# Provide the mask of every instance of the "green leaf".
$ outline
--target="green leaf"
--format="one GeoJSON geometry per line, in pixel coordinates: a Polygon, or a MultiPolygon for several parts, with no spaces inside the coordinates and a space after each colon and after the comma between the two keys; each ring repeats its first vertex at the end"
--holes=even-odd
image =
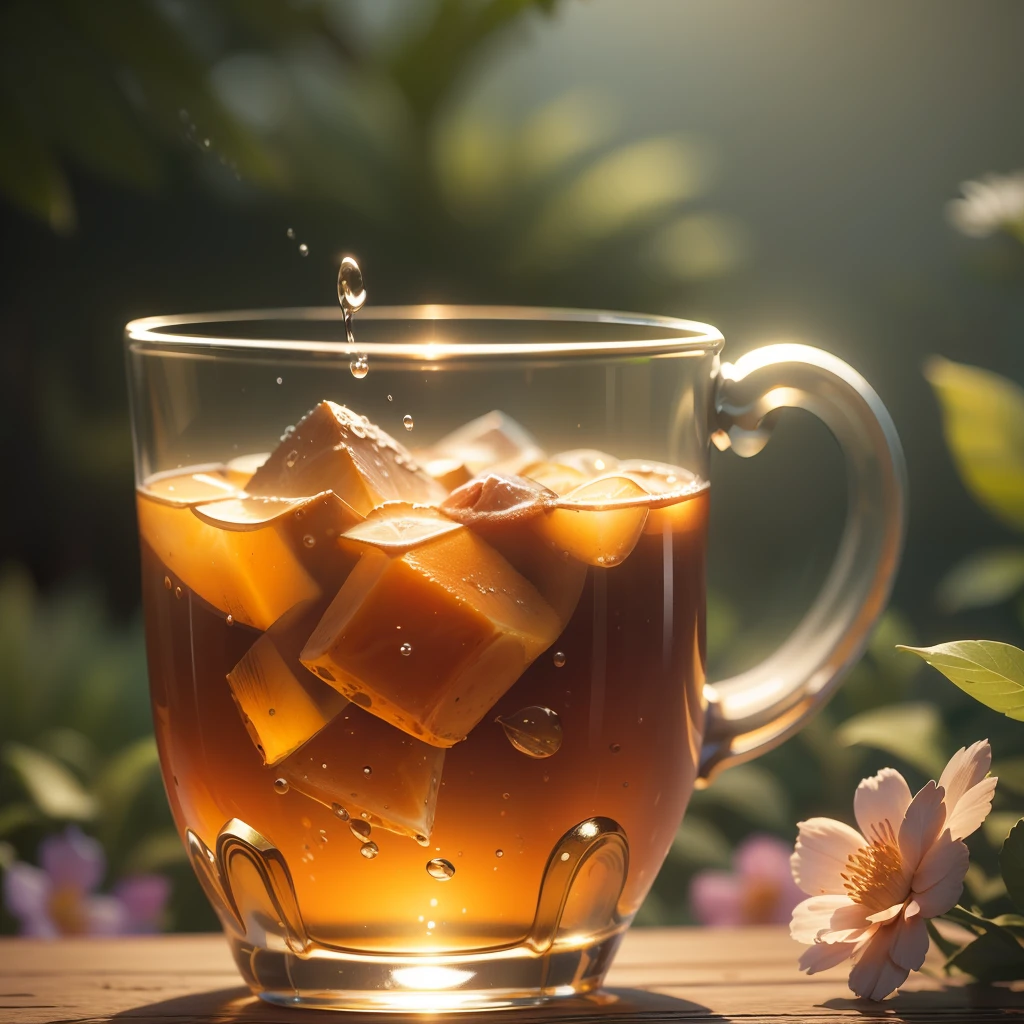
{"type": "Polygon", "coordinates": [[[731,862],[731,850],[728,840],[720,830],[708,821],[694,815],[687,815],[672,844],[670,855],[673,859],[692,867],[728,867],[731,862]]]}
{"type": "Polygon", "coordinates": [[[949,613],[999,604],[1010,599],[1024,586],[1024,548],[1003,548],[979,552],[969,557],[952,568],[941,582],[936,595],[936,602],[942,611],[949,613]]]}
{"type": "Polygon", "coordinates": [[[1008,791],[1015,794],[1024,795],[1024,757],[1008,758],[993,762],[990,773],[999,779],[999,789],[1004,792],[1008,791]]]}
{"type": "Polygon", "coordinates": [[[1024,947],[1005,929],[995,928],[986,932],[964,947],[947,961],[947,968],[955,968],[972,976],[982,983],[1018,980],[1024,976],[1024,947]]]}
{"type": "Polygon", "coordinates": [[[1018,721],[1024,721],[1024,651],[1005,643],[982,640],[965,640],[941,644],[928,648],[900,646],[899,649],[917,654],[972,697],[988,707],[1018,721]]]}
{"type": "Polygon", "coordinates": [[[937,779],[945,762],[942,753],[946,745],[945,731],[939,711],[931,704],[921,702],[894,704],[873,709],[857,715],[843,722],[836,730],[835,738],[843,746],[859,745],[874,748],[896,756],[930,776],[937,779]]]}
{"type": "Polygon", "coordinates": [[[5,745],[2,754],[3,759],[17,774],[34,803],[43,813],[52,818],[79,821],[90,820],[96,815],[97,806],[94,797],[86,791],[76,777],[59,761],[47,754],[19,743],[12,742],[5,745]]]}
{"type": "Polygon", "coordinates": [[[793,822],[788,795],[774,774],[759,765],[745,764],[721,773],[708,788],[694,793],[690,804],[694,808],[720,807],[730,812],[741,816],[753,823],[771,828],[782,829],[793,822]]]}
{"type": "Polygon", "coordinates": [[[1017,811],[994,811],[989,814],[982,825],[982,830],[986,840],[994,847],[1000,850],[1009,832],[1021,818],[1021,813],[1017,811]]]}
{"type": "Polygon", "coordinates": [[[1004,522],[1019,529],[1024,529],[1024,391],[1013,382],[992,372],[934,357],[925,366],[925,375],[935,391],[941,405],[945,438],[962,480],[975,499],[1004,522]]]}
{"type": "Polygon", "coordinates": [[[999,859],[1001,872],[1009,897],[1018,911],[1024,911],[1024,820],[1020,820],[1010,831],[1003,844],[999,859]]]}
{"type": "Polygon", "coordinates": [[[1006,896],[1006,887],[1002,878],[998,875],[989,877],[977,863],[970,863],[964,881],[965,886],[973,901],[983,907],[997,899],[1006,896]]]}
{"type": "Polygon", "coordinates": [[[948,959],[953,955],[961,948],[955,943],[944,937],[936,927],[933,920],[929,919],[925,921],[926,927],[931,938],[942,954],[948,959]]]}

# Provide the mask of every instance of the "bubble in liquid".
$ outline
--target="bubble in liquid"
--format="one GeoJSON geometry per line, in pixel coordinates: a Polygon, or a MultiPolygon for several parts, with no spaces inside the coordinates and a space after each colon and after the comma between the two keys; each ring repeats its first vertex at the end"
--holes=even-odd
{"type": "Polygon", "coordinates": [[[561,651],[556,651],[553,656],[553,663],[556,668],[564,667],[566,660],[566,655],[561,651]]]}
{"type": "Polygon", "coordinates": [[[413,649],[411,643],[403,643],[399,649],[401,655],[406,657],[411,655],[413,649]]]}
{"type": "Polygon", "coordinates": [[[276,793],[283,795],[289,791],[289,784],[287,780],[283,778],[279,778],[274,781],[273,786],[276,793]]]}
{"type": "Polygon", "coordinates": [[[362,768],[362,773],[366,776],[370,776],[372,773],[372,766],[367,765],[362,768]]]}
{"type": "Polygon", "coordinates": [[[447,860],[440,858],[436,858],[429,861],[426,865],[426,872],[433,878],[440,881],[448,881],[455,873],[455,867],[447,860]]]}
{"type": "Polygon", "coordinates": [[[357,311],[363,306],[366,300],[366,293],[361,269],[357,261],[352,256],[344,256],[341,262],[338,275],[338,298],[341,305],[352,311],[357,311]]]}
{"type": "Polygon", "coordinates": [[[180,586],[176,586],[174,593],[176,598],[180,600],[182,598],[183,594],[182,588],[180,586]]]}
{"type": "Polygon", "coordinates": [[[164,576],[164,585],[165,589],[170,590],[172,589],[172,582],[169,576],[164,576]]]}
{"type": "Polygon", "coordinates": [[[300,243],[298,247],[298,251],[300,255],[304,257],[308,256],[309,250],[307,243],[300,243]]]}
{"type": "Polygon", "coordinates": [[[360,854],[367,859],[373,859],[379,854],[379,849],[376,843],[372,842],[365,842],[360,848],[360,854]]]}
{"type": "Polygon", "coordinates": [[[349,825],[351,833],[358,839],[367,840],[371,833],[371,827],[368,822],[360,819],[356,819],[351,821],[349,825]]]}
{"type": "Polygon", "coordinates": [[[344,821],[348,821],[350,816],[348,811],[341,805],[337,803],[333,803],[331,809],[333,814],[341,820],[344,821]]]}
{"type": "Polygon", "coordinates": [[[558,714],[550,708],[535,706],[528,706],[508,716],[499,716],[496,720],[503,728],[509,741],[516,749],[530,757],[539,759],[550,757],[558,751],[562,743],[563,733],[562,726],[558,714]]]}
{"type": "Polygon", "coordinates": [[[368,372],[368,361],[366,355],[359,355],[350,362],[350,370],[353,376],[357,379],[361,379],[365,378],[368,372]]]}
{"type": "Polygon", "coordinates": [[[316,543],[315,539],[312,535],[308,534],[303,537],[303,543],[305,547],[310,548],[314,547],[316,543]]]}
{"type": "Polygon", "coordinates": [[[293,228],[289,227],[286,231],[286,235],[290,240],[294,240],[295,236],[295,232],[293,228]]]}
{"type": "Polygon", "coordinates": [[[403,425],[406,430],[409,431],[413,430],[414,426],[414,421],[412,415],[406,414],[403,418],[403,425]]]}
{"type": "Polygon", "coordinates": [[[497,858],[501,858],[504,856],[504,852],[501,848],[497,849],[496,848],[495,855],[497,858]]]}
{"type": "Polygon", "coordinates": [[[621,745],[618,743],[611,743],[609,746],[609,750],[614,754],[621,752],[621,745]]]}

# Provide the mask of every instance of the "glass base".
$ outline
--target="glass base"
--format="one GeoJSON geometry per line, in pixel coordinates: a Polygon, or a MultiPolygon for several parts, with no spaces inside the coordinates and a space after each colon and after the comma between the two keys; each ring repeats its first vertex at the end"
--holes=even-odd
{"type": "Polygon", "coordinates": [[[318,949],[300,957],[288,951],[264,949],[233,938],[229,940],[237,965],[252,990],[265,1001],[280,1006],[371,1012],[421,1012],[426,1013],[495,1010],[536,1005],[592,992],[600,986],[623,936],[621,931],[587,946],[551,950],[541,956],[525,947],[464,956],[414,957],[359,956],[318,949]]]}

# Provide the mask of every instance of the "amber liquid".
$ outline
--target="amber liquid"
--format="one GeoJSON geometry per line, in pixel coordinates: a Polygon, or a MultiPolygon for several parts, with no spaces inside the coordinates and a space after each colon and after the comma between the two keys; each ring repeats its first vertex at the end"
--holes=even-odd
{"type": "MultiPolygon", "coordinates": [[[[213,851],[225,824],[236,818],[278,851],[287,869],[276,874],[278,886],[291,887],[305,940],[314,948],[386,953],[466,952],[518,946],[527,940],[584,943],[628,926],[663,862],[694,784],[703,729],[705,549],[708,497],[706,488],[667,508],[651,510],[645,531],[628,557],[614,568],[590,567],[576,610],[556,642],[536,660],[465,739],[447,750],[429,844],[374,826],[370,837],[380,852],[368,859],[349,821],[294,789],[279,793],[276,768],[263,765],[225,679],[261,634],[234,621],[194,593],[143,543],[143,586],[151,689],[162,768],[179,832],[213,851]],[[532,758],[515,748],[496,719],[533,705],[555,711],[562,726],[562,745],[552,757],[532,758]],[[595,821],[621,837],[574,878],[560,869],[576,855],[567,836],[595,821]],[[455,868],[451,877],[435,877],[426,866],[440,858],[455,868]]],[[[242,858],[230,881],[229,898],[215,882],[209,891],[224,919],[226,898],[249,925],[249,942],[280,948],[281,910],[256,866],[242,858]],[[252,935],[253,927],[266,929],[265,941],[252,935]]],[[[140,516],[150,498],[139,492],[140,516]]],[[[370,766],[376,752],[360,752],[370,766]]]]}

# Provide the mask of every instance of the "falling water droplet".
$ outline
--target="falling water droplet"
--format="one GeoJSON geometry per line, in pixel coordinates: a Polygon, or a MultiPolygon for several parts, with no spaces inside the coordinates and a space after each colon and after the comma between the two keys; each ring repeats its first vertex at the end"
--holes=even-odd
{"type": "Polygon", "coordinates": [[[453,877],[455,870],[454,866],[447,860],[440,858],[436,858],[429,861],[426,865],[426,872],[433,878],[440,881],[446,881],[453,877]]]}
{"type": "Polygon", "coordinates": [[[403,425],[407,431],[413,430],[414,426],[414,421],[412,415],[406,414],[403,418],[403,425]]]}
{"type": "Polygon", "coordinates": [[[366,300],[366,293],[361,269],[357,261],[352,256],[345,256],[342,260],[339,268],[338,281],[338,294],[339,302],[353,312],[359,310],[364,304],[366,300]]]}
{"type": "Polygon", "coordinates": [[[342,821],[348,821],[350,816],[348,811],[341,805],[337,803],[333,803],[331,808],[334,815],[342,821]]]}
{"type": "Polygon", "coordinates": [[[359,355],[350,362],[350,370],[353,376],[357,379],[363,379],[368,374],[368,361],[366,355],[359,355]]]}
{"type": "Polygon", "coordinates": [[[295,232],[293,228],[289,227],[286,231],[286,235],[290,240],[294,240],[295,236],[295,232]]]}
{"type": "Polygon", "coordinates": [[[401,655],[406,657],[410,656],[413,650],[411,643],[403,643],[399,649],[401,655]]]}
{"type": "Polygon", "coordinates": [[[298,251],[300,255],[304,257],[308,256],[309,250],[307,243],[300,243],[298,247],[298,251]]]}
{"type": "Polygon", "coordinates": [[[279,778],[274,781],[273,786],[276,793],[282,795],[288,792],[290,787],[288,781],[283,778],[279,778]]]}
{"type": "Polygon", "coordinates": [[[365,840],[371,835],[371,827],[368,822],[360,819],[356,819],[351,821],[349,826],[352,833],[357,839],[365,840]]]}
{"type": "Polygon", "coordinates": [[[564,667],[566,663],[566,655],[561,651],[556,651],[553,656],[553,663],[556,668],[564,667]]]}
{"type": "Polygon", "coordinates": [[[170,590],[172,589],[172,582],[169,576],[164,576],[164,585],[165,589],[170,590]]]}
{"type": "Polygon", "coordinates": [[[375,842],[365,842],[360,848],[360,854],[367,859],[373,859],[379,854],[379,848],[375,842]]]}
{"type": "Polygon", "coordinates": [[[544,758],[552,756],[559,750],[563,737],[562,726],[558,714],[549,708],[537,706],[528,706],[508,716],[499,716],[496,720],[503,728],[508,739],[516,749],[533,758],[544,758]]]}

